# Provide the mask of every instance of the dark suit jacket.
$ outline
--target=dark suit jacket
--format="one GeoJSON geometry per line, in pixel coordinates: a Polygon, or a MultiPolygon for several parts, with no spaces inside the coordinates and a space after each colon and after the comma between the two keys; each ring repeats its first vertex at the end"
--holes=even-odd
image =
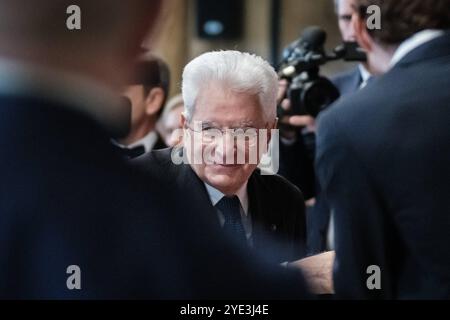
{"type": "MultiPolygon", "coordinates": [[[[257,252],[262,253],[269,259],[275,262],[293,261],[302,258],[305,253],[305,240],[306,236],[305,223],[304,201],[301,192],[294,186],[282,177],[273,175],[269,176],[261,175],[257,169],[248,180],[249,212],[251,214],[253,247],[257,252]]],[[[152,152],[136,159],[134,164],[153,175],[157,175],[167,185],[194,191],[194,198],[190,201],[199,203],[209,208],[208,214],[218,226],[217,215],[203,183],[188,164],[174,165],[171,159],[171,153],[173,149],[167,149],[152,152]]]]}
{"type": "Polygon", "coordinates": [[[351,94],[359,90],[362,80],[361,74],[358,66],[348,71],[339,74],[331,78],[332,83],[337,87],[341,96],[351,94]]]}
{"type": "Polygon", "coordinates": [[[160,134],[159,133],[158,131],[157,133],[157,137],[158,137],[156,142],[153,148],[153,150],[158,150],[167,148],[167,146],[164,141],[160,134]]]}
{"type": "MultiPolygon", "coordinates": [[[[314,207],[309,210],[307,217],[307,223],[308,237],[307,241],[308,245],[308,254],[314,254],[329,250],[327,243],[328,237],[328,232],[330,221],[330,208],[325,195],[321,191],[320,183],[316,182],[316,201],[314,207]]],[[[341,99],[345,98],[345,96],[352,94],[357,91],[358,91],[363,80],[358,66],[348,71],[338,74],[331,79],[332,83],[337,87],[341,95],[341,99]]]]}
{"type": "Polygon", "coordinates": [[[389,72],[366,88],[339,102],[320,117],[318,132],[317,173],[335,217],[336,237],[335,289],[338,296],[344,298],[450,298],[450,252],[448,246],[450,242],[450,126],[450,33],[415,49],[406,56],[389,72]],[[368,290],[366,284],[368,277],[367,268],[372,265],[381,267],[381,290],[368,290]]]}
{"type": "Polygon", "coordinates": [[[302,135],[299,133],[296,141],[292,144],[284,144],[281,140],[279,145],[280,159],[279,171],[278,173],[296,186],[301,190],[306,200],[315,197],[315,176],[313,162],[314,157],[310,151],[311,151],[302,135]]]}
{"type": "Polygon", "coordinates": [[[181,192],[165,188],[150,177],[143,177],[134,173],[121,158],[116,156],[107,133],[88,117],[63,105],[40,98],[23,96],[0,96],[0,298],[147,298],[151,299],[240,298],[305,298],[302,279],[284,269],[264,265],[246,254],[243,258],[238,249],[230,245],[207,219],[202,218],[202,207],[185,199],[181,192]],[[65,284],[69,276],[66,271],[71,264],[81,267],[81,290],[69,290],[65,284]],[[173,201],[175,193],[178,201],[173,201]]]}

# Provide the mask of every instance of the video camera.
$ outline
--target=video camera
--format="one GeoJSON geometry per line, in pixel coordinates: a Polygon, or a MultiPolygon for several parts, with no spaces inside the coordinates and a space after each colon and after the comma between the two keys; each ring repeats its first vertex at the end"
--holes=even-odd
{"type": "MultiPolygon", "coordinates": [[[[280,65],[279,70],[279,77],[288,80],[289,85],[286,96],[291,102],[291,111],[287,113],[290,115],[310,115],[314,117],[340,97],[338,90],[329,79],[320,76],[320,67],[328,62],[337,60],[352,61],[366,61],[366,56],[362,49],[355,43],[349,42],[343,44],[334,49],[332,53],[326,53],[324,47],[326,40],[326,32],[319,27],[313,26],[305,29],[300,38],[289,45],[283,52],[283,60],[280,65]]],[[[278,117],[286,115],[286,111],[278,106],[278,117]]]]}

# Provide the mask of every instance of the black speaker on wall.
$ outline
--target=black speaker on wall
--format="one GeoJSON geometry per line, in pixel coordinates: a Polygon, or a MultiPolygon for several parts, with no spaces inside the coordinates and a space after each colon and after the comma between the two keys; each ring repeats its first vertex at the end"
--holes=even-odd
{"type": "Polygon", "coordinates": [[[197,0],[197,32],[199,37],[205,39],[237,39],[241,37],[243,32],[244,0],[197,0]]]}

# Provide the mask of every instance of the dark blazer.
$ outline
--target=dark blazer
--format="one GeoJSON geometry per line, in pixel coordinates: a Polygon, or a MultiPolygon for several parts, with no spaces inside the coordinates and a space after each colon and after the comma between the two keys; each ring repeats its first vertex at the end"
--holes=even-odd
{"type": "Polygon", "coordinates": [[[157,134],[157,140],[153,148],[153,150],[157,150],[164,149],[168,147],[165,143],[163,139],[159,133],[158,131],[157,134]]]}
{"type": "Polygon", "coordinates": [[[360,85],[361,87],[362,79],[361,74],[358,66],[342,73],[338,74],[331,78],[332,83],[337,87],[341,96],[351,94],[359,90],[360,85]]]}
{"type": "MultiPolygon", "coordinates": [[[[282,177],[274,175],[261,175],[258,169],[249,177],[247,189],[249,198],[249,211],[252,221],[252,233],[253,247],[257,252],[262,253],[268,258],[276,262],[292,261],[304,257],[306,236],[304,202],[301,192],[294,186],[282,177]]],[[[217,215],[203,183],[188,164],[174,165],[171,159],[171,153],[173,149],[167,149],[152,152],[134,160],[135,165],[153,175],[157,175],[167,185],[194,191],[195,197],[192,202],[200,203],[209,209],[209,214],[218,223],[217,215]]]]}
{"type": "MultiPolygon", "coordinates": [[[[112,144],[117,154],[124,158],[124,159],[129,160],[136,158],[146,153],[145,147],[143,145],[139,145],[135,147],[132,148],[119,146],[114,140],[112,144]]],[[[152,149],[153,150],[157,150],[167,148],[164,141],[159,133],[160,132],[156,132],[157,136],[157,139],[152,149]]]]}
{"type": "MultiPolygon", "coordinates": [[[[314,254],[329,250],[327,242],[328,238],[328,232],[330,221],[330,208],[325,196],[321,191],[320,183],[316,182],[316,201],[314,207],[309,210],[307,217],[307,224],[308,236],[307,240],[308,248],[308,254],[314,254]]],[[[362,79],[359,67],[355,67],[348,71],[339,74],[331,78],[332,83],[338,88],[342,99],[346,96],[358,91],[362,83],[362,79]]]]}
{"type": "MultiPolygon", "coordinates": [[[[302,135],[298,132],[298,136],[293,144],[286,144],[280,141],[279,148],[279,155],[280,161],[278,174],[282,176],[299,188],[302,192],[305,199],[312,199],[315,195],[315,183],[314,162],[314,158],[308,145],[302,135]]],[[[312,136],[313,142],[316,137],[312,136]]]]}
{"type": "Polygon", "coordinates": [[[189,202],[189,197],[174,189],[168,189],[150,177],[135,173],[113,150],[108,133],[88,117],[61,104],[41,98],[22,96],[0,96],[0,298],[54,299],[73,298],[91,299],[126,298],[170,299],[301,298],[306,297],[301,277],[282,268],[267,266],[247,252],[243,254],[229,243],[201,213],[206,211],[199,204],[189,202]],[[71,264],[81,268],[81,290],[69,290],[66,283],[70,275],[65,272],[71,264]]]}
{"type": "Polygon", "coordinates": [[[450,243],[450,126],[450,33],[415,49],[402,59],[393,69],[364,89],[337,103],[320,117],[318,131],[317,174],[335,216],[336,238],[336,258],[334,280],[336,294],[342,298],[391,298],[410,299],[433,298],[450,298],[450,252],[447,244],[450,243]],[[366,271],[372,264],[381,268],[381,290],[368,290],[366,283],[369,276],[366,271]]]}

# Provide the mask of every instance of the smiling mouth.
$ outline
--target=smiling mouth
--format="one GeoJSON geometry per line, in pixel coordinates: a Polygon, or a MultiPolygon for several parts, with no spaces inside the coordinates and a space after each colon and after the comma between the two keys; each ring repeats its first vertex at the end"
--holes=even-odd
{"type": "Polygon", "coordinates": [[[234,168],[242,166],[242,164],[226,164],[214,163],[213,166],[227,168],[234,168]]]}

